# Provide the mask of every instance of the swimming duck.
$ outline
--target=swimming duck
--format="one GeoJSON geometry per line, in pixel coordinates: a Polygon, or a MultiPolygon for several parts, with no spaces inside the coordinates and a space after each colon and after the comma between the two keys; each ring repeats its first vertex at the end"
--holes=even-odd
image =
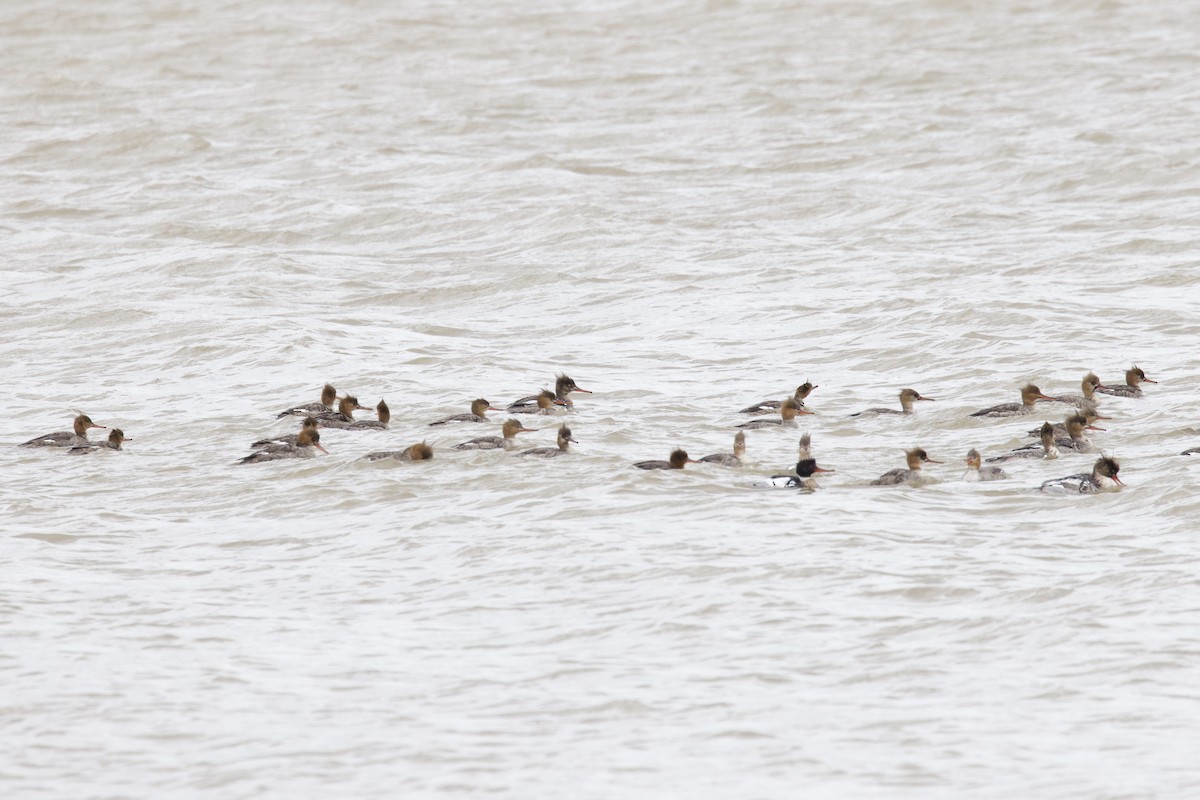
{"type": "Polygon", "coordinates": [[[874,486],[895,485],[906,483],[916,486],[924,481],[920,471],[923,464],[928,463],[937,464],[942,462],[930,459],[924,449],[914,448],[906,452],[907,469],[896,468],[885,473],[870,484],[874,486]]]}
{"type": "Polygon", "coordinates": [[[438,426],[447,424],[453,422],[467,422],[480,423],[489,421],[485,415],[487,411],[496,411],[501,410],[491,406],[489,401],[482,398],[474,400],[471,404],[471,411],[468,413],[449,416],[428,424],[431,426],[438,426]]]}
{"type": "Polygon", "coordinates": [[[900,414],[909,415],[914,413],[913,408],[914,401],[933,401],[934,398],[925,397],[915,390],[910,388],[905,388],[900,391],[899,396],[901,410],[884,407],[874,407],[849,415],[851,417],[856,417],[868,414],[885,415],[895,415],[900,414]]]}

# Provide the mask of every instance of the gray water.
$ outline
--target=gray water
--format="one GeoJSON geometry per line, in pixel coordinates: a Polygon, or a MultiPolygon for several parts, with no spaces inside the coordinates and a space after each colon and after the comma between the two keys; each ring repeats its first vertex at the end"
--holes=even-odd
{"type": "MultiPolygon", "coordinates": [[[[63,2],[0,6],[0,224],[4,240],[0,380],[15,396],[0,433],[2,795],[8,798],[222,797],[1189,797],[1200,791],[1196,470],[1196,414],[1200,215],[1200,6],[1170,2],[457,3],[63,2]],[[966,449],[1000,454],[1064,405],[1013,421],[968,418],[1032,380],[1051,395],[1074,391],[1088,369],[1114,384],[1133,362],[1158,381],[1141,400],[1107,399],[1097,445],[1121,460],[1125,490],[1083,498],[1039,494],[1042,480],[1090,469],[1094,454],[1018,463],[1005,483],[962,483],[966,449]],[[545,462],[448,448],[500,425],[426,426],[481,396],[501,404],[550,384],[559,371],[577,379],[573,455],[545,462]],[[252,439],[295,429],[275,412],[316,398],[324,381],[394,411],[390,431],[322,433],[328,457],[236,467],[252,439]],[[807,378],[820,385],[798,430],[751,431],[747,466],[648,474],[629,465],[685,446],[694,457],[729,448],[741,406],[788,393],[807,378]],[[75,456],[11,446],[68,424],[77,409],[131,437],[124,451],[75,456]],[[830,474],[811,495],[753,488],[793,464],[801,430],[830,474]],[[929,486],[880,489],[866,485],[919,444],[935,458],[929,486]],[[903,385],[938,399],[910,418],[847,418],[866,406],[891,405],[903,385]],[[436,450],[431,463],[357,462],[359,455],[427,440],[436,450]]],[[[551,445],[559,420],[543,419],[525,446],[551,445]]]]}

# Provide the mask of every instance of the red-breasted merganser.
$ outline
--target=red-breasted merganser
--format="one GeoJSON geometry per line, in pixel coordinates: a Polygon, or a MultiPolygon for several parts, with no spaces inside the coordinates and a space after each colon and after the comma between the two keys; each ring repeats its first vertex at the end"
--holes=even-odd
{"type": "MultiPolygon", "coordinates": [[[[766,400],[742,409],[739,413],[748,414],[757,414],[768,413],[774,411],[778,411],[783,401],[781,400],[766,400]]],[[[805,383],[797,387],[792,398],[803,407],[806,399],[810,395],[812,391],[820,387],[806,380],[805,383]]]]}
{"type": "MultiPolygon", "coordinates": [[[[1094,448],[1084,432],[1086,430],[1104,431],[1105,429],[1088,424],[1085,416],[1081,414],[1072,414],[1067,416],[1064,425],[1067,436],[1055,436],[1055,444],[1058,450],[1082,453],[1092,452],[1094,448]]],[[[1036,455],[1040,455],[1044,447],[1040,445],[1028,445],[1018,450],[1032,450],[1036,455]]]]}
{"type": "Polygon", "coordinates": [[[73,424],[73,431],[64,431],[47,434],[30,440],[19,445],[21,447],[70,447],[85,446],[90,444],[86,434],[89,429],[106,429],[106,427],[94,423],[88,415],[80,413],[75,418],[73,424]]]}
{"type": "Polygon", "coordinates": [[[896,485],[906,483],[913,485],[918,485],[924,481],[921,472],[921,468],[924,463],[939,464],[943,462],[930,459],[925,450],[917,447],[906,452],[907,469],[896,468],[885,473],[869,485],[875,486],[896,485]]]}
{"type": "MultiPolygon", "coordinates": [[[[556,377],[555,398],[569,409],[573,407],[573,403],[570,398],[570,394],[575,392],[592,393],[591,391],[578,387],[575,381],[565,374],[561,374],[556,377]]],[[[508,406],[506,411],[510,413],[516,413],[517,409],[523,406],[536,406],[539,395],[535,394],[515,401],[508,406]]]]}
{"type": "Polygon", "coordinates": [[[356,421],[347,426],[346,430],[365,430],[369,429],[378,430],[387,430],[390,420],[390,410],[385,401],[383,399],[376,405],[377,420],[368,420],[356,421]]]}
{"type": "Polygon", "coordinates": [[[1003,462],[1016,459],[1033,458],[1056,459],[1060,455],[1056,442],[1056,434],[1054,426],[1048,422],[1044,422],[1039,431],[1040,442],[1038,446],[1025,446],[1012,450],[1007,454],[987,458],[988,463],[1003,462]]]}
{"type": "Polygon", "coordinates": [[[287,416],[304,416],[333,413],[333,404],[336,398],[336,389],[331,385],[327,383],[323,388],[321,395],[321,401],[317,403],[309,403],[295,406],[279,413],[276,418],[281,418],[287,416]]]}
{"type": "Polygon", "coordinates": [[[517,414],[539,414],[548,415],[553,413],[555,405],[566,406],[565,402],[557,398],[554,393],[547,389],[543,389],[535,398],[534,404],[508,407],[508,413],[517,414]]]}
{"type": "Polygon", "coordinates": [[[83,454],[95,451],[101,449],[122,450],[122,443],[126,441],[132,441],[132,438],[126,438],[122,430],[118,428],[112,428],[106,440],[102,442],[90,442],[86,445],[76,446],[69,449],[68,452],[72,454],[83,454]]]}
{"type": "Polygon", "coordinates": [[[360,404],[356,397],[347,395],[338,401],[338,411],[326,414],[318,414],[316,418],[321,428],[330,429],[346,429],[354,424],[353,412],[359,410],[370,410],[369,407],[360,404]]]}
{"type": "Polygon", "coordinates": [[[706,456],[698,460],[698,463],[714,463],[729,467],[740,467],[742,457],[744,456],[746,447],[745,442],[745,436],[743,432],[739,431],[734,438],[732,454],[728,453],[717,453],[706,456]]]}
{"type": "Polygon", "coordinates": [[[969,482],[1003,480],[1009,477],[1000,467],[981,467],[981,455],[974,447],[968,453],[966,459],[967,470],[962,479],[969,482]]]}
{"type": "Polygon", "coordinates": [[[453,415],[428,424],[431,426],[437,426],[447,424],[453,422],[469,422],[480,423],[489,421],[485,415],[487,411],[498,411],[499,409],[491,406],[489,401],[482,398],[474,400],[471,404],[471,409],[470,413],[453,415]]]}
{"type": "Polygon", "coordinates": [[[479,450],[502,449],[508,450],[516,448],[515,438],[519,433],[535,431],[539,429],[526,428],[521,421],[511,417],[502,424],[502,436],[491,436],[479,437],[456,445],[451,449],[460,450],[479,450]]]}
{"type": "Polygon", "coordinates": [[[567,425],[563,424],[559,428],[556,439],[557,443],[557,447],[541,447],[524,450],[518,454],[522,456],[530,456],[546,458],[552,458],[566,454],[569,450],[569,444],[573,442],[577,443],[567,425]]]}
{"type": "Polygon", "coordinates": [[[825,473],[834,472],[834,470],[826,469],[818,466],[814,458],[798,461],[795,468],[795,475],[786,474],[773,476],[769,479],[769,485],[778,488],[794,488],[812,490],[817,489],[817,483],[813,476],[817,473],[825,473]]]}
{"type": "Polygon", "coordinates": [[[416,461],[431,460],[433,456],[433,448],[424,442],[420,442],[402,450],[386,451],[380,451],[367,454],[359,460],[373,461],[392,459],[399,461],[416,461]]]}
{"type": "Polygon", "coordinates": [[[901,406],[901,410],[883,407],[874,407],[848,416],[855,417],[867,414],[888,415],[894,415],[901,414],[908,415],[913,413],[913,405],[915,401],[933,401],[934,398],[925,397],[915,390],[910,388],[903,388],[898,395],[901,406]]]}
{"type": "Polygon", "coordinates": [[[794,470],[795,474],[784,474],[771,476],[766,485],[777,488],[796,488],[812,490],[817,488],[816,479],[812,476],[818,473],[831,473],[835,471],[818,466],[811,453],[811,434],[805,433],[801,438],[799,443],[798,460],[794,470]]]}
{"type": "Polygon", "coordinates": [[[1052,400],[1056,399],[1043,394],[1036,385],[1027,384],[1021,391],[1022,402],[1001,404],[980,410],[969,415],[973,417],[984,417],[993,418],[1026,415],[1034,412],[1034,403],[1040,400],[1052,400]]]}
{"type": "Polygon", "coordinates": [[[241,459],[238,464],[259,463],[276,460],[314,457],[316,449],[327,454],[329,452],[319,443],[321,434],[314,428],[302,428],[297,437],[297,445],[275,449],[261,449],[241,459]]]}
{"type": "Polygon", "coordinates": [[[667,461],[657,460],[653,460],[637,462],[633,466],[640,469],[648,470],[684,469],[686,463],[698,463],[689,458],[688,454],[682,449],[678,448],[672,451],[667,461]]]}
{"type": "Polygon", "coordinates": [[[1081,473],[1047,481],[1039,487],[1041,491],[1072,494],[1089,494],[1107,491],[1115,491],[1124,485],[1118,476],[1120,465],[1114,458],[1101,456],[1095,463],[1091,474],[1081,473]]]}
{"type": "Polygon", "coordinates": [[[804,408],[792,398],[788,398],[780,403],[780,418],[756,419],[737,425],[738,429],[753,429],[787,427],[797,427],[796,417],[800,415],[814,415],[811,411],[804,408]]]}
{"type": "MultiPolygon", "coordinates": [[[[1095,406],[1085,406],[1078,413],[1085,418],[1085,422],[1086,426],[1091,426],[1098,420],[1111,420],[1112,418],[1100,415],[1095,406]]],[[[1065,421],[1052,424],[1054,436],[1059,437],[1069,436],[1066,426],[1065,421]]],[[[1026,432],[1027,436],[1041,437],[1042,428],[1036,428],[1026,432]]],[[[1067,414],[1068,418],[1075,414],[1067,414]]],[[[1096,430],[1104,430],[1102,429],[1096,428],[1096,430]]]]}
{"type": "Polygon", "coordinates": [[[1099,392],[1115,396],[1137,398],[1142,398],[1144,394],[1139,384],[1143,382],[1157,385],[1157,382],[1146,377],[1145,372],[1135,365],[1125,373],[1126,384],[1122,386],[1106,386],[1097,388],[1099,392]]]}
{"type": "Polygon", "coordinates": [[[1088,424],[1086,416],[1079,414],[1068,415],[1064,422],[1067,433],[1067,437],[1056,437],[1056,445],[1061,450],[1068,450],[1081,453],[1093,452],[1094,448],[1084,432],[1086,430],[1104,431],[1105,429],[1088,424]]]}
{"type": "MultiPolygon", "coordinates": [[[[299,433],[258,440],[251,444],[251,449],[280,450],[290,449],[297,445],[299,433]]],[[[302,420],[301,429],[309,429],[315,431],[319,426],[318,421],[311,415],[302,420]]]]}
{"type": "Polygon", "coordinates": [[[1081,395],[1065,395],[1053,398],[1058,402],[1072,405],[1082,408],[1090,406],[1094,407],[1101,399],[1095,396],[1098,389],[1108,389],[1094,373],[1089,372],[1081,381],[1081,395]]]}

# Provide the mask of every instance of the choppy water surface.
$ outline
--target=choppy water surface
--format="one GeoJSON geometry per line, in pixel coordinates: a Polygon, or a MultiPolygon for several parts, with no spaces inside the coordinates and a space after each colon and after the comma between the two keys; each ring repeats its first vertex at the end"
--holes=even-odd
{"type": "MultiPolygon", "coordinates": [[[[1198,462],[1176,455],[1200,442],[1196,426],[1200,279],[1200,12],[1171,2],[449,3],[138,2],[112,7],[63,1],[0,7],[0,222],[4,236],[0,379],[14,397],[1,426],[2,789],[5,797],[1015,797],[1188,797],[1197,791],[1198,462]],[[1030,490],[1045,479],[1089,468],[1092,455],[1015,465],[1013,481],[983,486],[958,482],[967,448],[999,453],[1062,406],[1018,422],[967,419],[1031,379],[1052,394],[1074,391],[1089,368],[1111,383],[1134,361],[1160,382],[1141,400],[1105,400],[1113,418],[1095,440],[1121,460],[1125,491],[1096,497],[1047,497],[1030,490]],[[424,427],[481,396],[503,403],[549,383],[563,370],[589,390],[570,417],[577,453],[548,463],[447,448],[499,426],[424,427]],[[747,469],[644,473],[628,465],[684,445],[694,457],[727,448],[742,405],[787,394],[807,377],[818,383],[805,424],[821,461],[837,470],[814,495],[756,490],[750,484],[793,463],[798,431],[752,431],[747,469]],[[325,380],[395,413],[389,432],[325,432],[327,458],[235,468],[251,439],[292,429],[273,413],[316,396],[325,380]],[[126,451],[77,458],[11,446],[68,424],[75,408],[129,434],[126,451]],[[944,462],[922,489],[866,487],[915,444],[944,462]],[[892,403],[903,385],[937,398],[910,419],[847,419],[861,407],[892,403]],[[359,454],[427,439],[438,451],[430,464],[357,463],[359,454]]],[[[556,422],[546,421],[527,446],[551,444],[556,422]]]]}

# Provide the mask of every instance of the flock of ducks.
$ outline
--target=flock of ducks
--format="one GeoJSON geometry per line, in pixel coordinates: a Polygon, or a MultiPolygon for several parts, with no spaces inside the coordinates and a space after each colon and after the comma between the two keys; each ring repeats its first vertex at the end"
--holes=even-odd
{"type": "MultiPolygon", "coordinates": [[[[1057,459],[1063,451],[1079,453],[1095,452],[1085,432],[1099,429],[1093,423],[1106,419],[1098,410],[1100,394],[1129,398],[1143,397],[1142,383],[1155,383],[1136,365],[1126,372],[1126,385],[1106,387],[1093,372],[1081,381],[1081,394],[1051,397],[1031,383],[1020,389],[1021,401],[996,405],[970,414],[976,418],[1003,418],[1033,415],[1038,402],[1051,401],[1074,407],[1059,424],[1046,423],[1028,432],[1040,441],[985,460],[974,447],[966,455],[964,481],[991,481],[1008,479],[1007,473],[996,464],[1022,459],[1057,459]]],[[[560,408],[573,409],[573,393],[591,393],[566,375],[558,375],[554,391],[545,389],[499,408],[482,398],[471,402],[470,411],[429,422],[429,427],[490,422],[487,412],[503,410],[509,417],[501,424],[500,435],[481,436],[453,445],[454,450],[507,450],[527,457],[552,458],[568,454],[570,445],[577,442],[566,423],[557,428],[556,446],[518,449],[517,436],[538,429],[529,427],[517,415],[550,415],[560,408]]],[[[391,412],[383,399],[374,407],[376,419],[355,420],[354,412],[371,410],[352,395],[339,396],[333,385],[325,384],[319,402],[296,405],[279,413],[276,418],[302,417],[297,433],[254,441],[250,453],[236,463],[243,464],[313,457],[317,451],[328,454],[320,442],[320,429],[387,430],[391,412]]],[[[716,453],[694,461],[683,449],[674,449],[667,460],[638,461],[632,466],[645,470],[683,469],[688,463],[710,463],[728,467],[741,467],[746,449],[745,430],[797,428],[797,417],[813,414],[804,403],[817,386],[806,380],[788,399],[763,401],[742,409],[739,413],[756,417],[737,426],[732,453],[716,453]]],[[[81,412],[74,419],[73,430],[48,434],[22,443],[21,447],[54,447],[76,456],[100,450],[121,450],[124,442],[132,441],[115,427],[103,441],[88,440],[88,430],[106,429],[81,412]]],[[[1039,488],[1044,491],[1091,493],[1120,489],[1119,464],[1113,457],[1101,455],[1090,471],[1045,481],[1039,488]]],[[[815,475],[834,471],[818,466],[811,452],[811,436],[806,433],[800,439],[798,460],[793,471],[773,476],[761,486],[815,489],[815,475]]],[[[889,470],[870,485],[919,485],[925,481],[921,468],[928,464],[941,464],[920,447],[906,451],[906,467],[889,470]]],[[[424,461],[433,458],[433,447],[423,441],[398,450],[375,451],[362,456],[362,460],[424,461]]],[[[906,387],[899,392],[899,408],[873,407],[849,416],[913,415],[916,402],[935,400],[906,387]]],[[[1200,453],[1199,447],[1182,454],[1200,453]]]]}

